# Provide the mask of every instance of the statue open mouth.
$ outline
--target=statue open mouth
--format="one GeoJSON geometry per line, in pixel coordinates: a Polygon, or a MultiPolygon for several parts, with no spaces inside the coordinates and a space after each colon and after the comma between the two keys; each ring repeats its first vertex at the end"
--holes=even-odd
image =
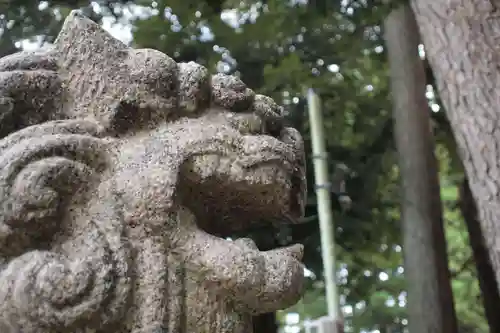
{"type": "Polygon", "coordinates": [[[191,223],[192,227],[185,228],[180,232],[183,236],[177,238],[174,253],[178,253],[185,268],[194,273],[194,279],[208,290],[217,291],[218,294],[227,294],[234,302],[234,306],[240,311],[249,312],[254,314],[273,311],[296,303],[302,294],[304,278],[304,267],[301,261],[303,256],[303,246],[298,244],[266,251],[260,251],[252,239],[246,238],[231,240],[216,236],[199,228],[199,223],[189,210],[180,210],[178,219],[186,223],[191,223]]]}
{"type": "MultiPolygon", "coordinates": [[[[244,234],[245,230],[278,223],[285,224],[297,223],[302,216],[305,194],[305,182],[303,156],[300,150],[293,146],[265,136],[254,136],[247,141],[246,154],[238,153],[217,154],[213,152],[209,154],[195,156],[184,165],[183,176],[178,191],[180,199],[187,209],[195,227],[191,229],[190,252],[200,253],[196,260],[189,260],[194,266],[193,271],[203,267],[207,273],[201,282],[211,287],[218,286],[237,296],[238,306],[248,312],[256,313],[265,309],[272,311],[276,310],[276,304],[294,304],[301,295],[304,276],[304,267],[301,261],[303,256],[303,246],[298,244],[267,251],[260,251],[254,242],[247,238],[240,238],[233,241],[225,239],[235,233],[244,234]],[[247,142],[256,142],[265,149],[256,149],[247,142]],[[277,148],[273,152],[268,147],[272,144],[277,148]],[[200,247],[193,250],[193,243],[200,247]],[[227,271],[220,267],[230,267],[227,271]],[[217,249],[225,254],[218,253],[217,249]]],[[[190,220],[187,216],[182,220],[190,220]]]]}

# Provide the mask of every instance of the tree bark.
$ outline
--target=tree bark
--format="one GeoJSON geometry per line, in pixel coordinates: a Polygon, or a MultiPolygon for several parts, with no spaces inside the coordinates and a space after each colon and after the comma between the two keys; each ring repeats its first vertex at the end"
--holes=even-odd
{"type": "Polygon", "coordinates": [[[497,90],[500,79],[500,44],[498,40],[500,36],[500,25],[498,1],[478,0],[449,0],[445,1],[427,0],[411,0],[414,9],[429,61],[434,72],[439,93],[452,128],[469,181],[471,191],[476,203],[481,226],[495,274],[497,284],[500,283],[500,167],[500,95],[497,90]]]}
{"type": "Polygon", "coordinates": [[[431,131],[430,112],[425,95],[426,78],[423,64],[417,53],[417,48],[419,41],[418,29],[411,8],[405,4],[393,10],[384,22],[384,31],[390,67],[394,125],[396,146],[399,154],[399,163],[402,185],[402,213],[405,271],[407,283],[408,301],[409,331],[421,333],[457,333],[457,325],[450,280],[443,223],[437,163],[434,153],[434,145],[431,131]]]}
{"type": "Polygon", "coordinates": [[[500,316],[498,316],[498,310],[500,307],[500,293],[495,278],[495,273],[489,259],[488,250],[485,245],[483,236],[479,222],[477,218],[477,212],[474,200],[471,193],[466,176],[459,189],[459,206],[469,234],[469,241],[471,246],[476,267],[478,280],[481,292],[485,314],[491,333],[496,333],[500,332],[500,316]]]}

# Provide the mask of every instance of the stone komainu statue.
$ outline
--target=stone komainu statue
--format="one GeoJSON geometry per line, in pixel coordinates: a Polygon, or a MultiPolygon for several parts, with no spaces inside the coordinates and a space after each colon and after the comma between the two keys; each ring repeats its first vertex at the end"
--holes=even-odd
{"type": "Polygon", "coordinates": [[[303,280],[302,247],[298,245],[266,252],[259,251],[250,239],[224,240],[224,236],[247,227],[256,221],[280,219],[291,221],[302,215],[305,185],[303,141],[297,131],[283,126],[281,110],[269,97],[256,95],[237,78],[220,74],[210,76],[205,68],[195,63],[177,63],[163,53],[149,49],[132,49],[111,37],[96,24],[74,11],[67,19],[53,48],[42,52],[23,52],[0,59],[0,209],[0,333],[251,333],[251,315],[288,307],[300,298],[303,280]]]}

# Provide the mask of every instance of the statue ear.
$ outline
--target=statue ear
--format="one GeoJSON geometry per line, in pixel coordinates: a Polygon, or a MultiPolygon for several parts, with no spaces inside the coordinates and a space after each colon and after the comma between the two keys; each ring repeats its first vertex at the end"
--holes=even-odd
{"type": "Polygon", "coordinates": [[[0,252],[15,250],[9,246],[7,250],[1,246],[2,241],[19,238],[13,235],[21,233],[24,240],[28,240],[31,236],[39,238],[45,234],[49,235],[54,232],[60,219],[57,215],[64,200],[72,197],[76,189],[99,173],[108,164],[104,146],[105,140],[98,137],[103,131],[98,125],[89,121],[75,120],[55,121],[29,127],[14,133],[0,140],[0,252]]]}

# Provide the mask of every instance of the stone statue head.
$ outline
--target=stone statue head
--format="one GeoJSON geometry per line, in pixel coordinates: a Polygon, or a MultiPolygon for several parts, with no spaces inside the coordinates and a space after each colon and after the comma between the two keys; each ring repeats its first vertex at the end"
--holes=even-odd
{"type": "Polygon", "coordinates": [[[203,332],[241,333],[251,331],[251,314],[273,311],[292,305],[301,295],[303,272],[300,245],[261,252],[250,239],[227,240],[223,237],[259,222],[281,220],[291,224],[303,215],[305,190],[303,141],[297,130],[284,126],[282,109],[270,98],[256,94],[237,78],[221,74],[211,76],[205,68],[195,63],[177,63],[159,50],[129,48],[109,35],[93,22],[73,11],[68,17],[53,48],[42,52],[23,52],[0,59],[0,198],[0,332],[109,332],[113,333],[164,332],[174,333],[203,332]]]}

